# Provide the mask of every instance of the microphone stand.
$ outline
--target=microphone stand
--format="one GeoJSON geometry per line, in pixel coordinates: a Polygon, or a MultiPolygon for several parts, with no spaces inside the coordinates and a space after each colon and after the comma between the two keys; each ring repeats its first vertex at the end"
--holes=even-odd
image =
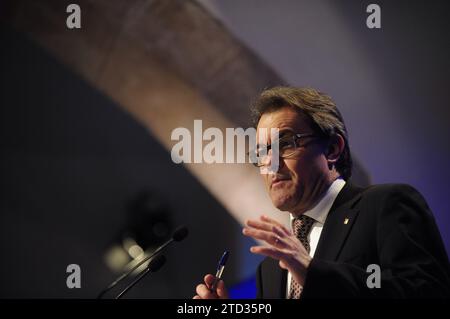
{"type": "Polygon", "coordinates": [[[155,258],[155,259],[151,260],[150,265],[145,268],[135,279],[132,283],[131,283],[116,296],[115,299],[119,299],[127,292],[133,287],[143,278],[150,272],[155,272],[159,270],[163,265],[165,263],[166,259],[164,255],[160,255],[155,258]]]}

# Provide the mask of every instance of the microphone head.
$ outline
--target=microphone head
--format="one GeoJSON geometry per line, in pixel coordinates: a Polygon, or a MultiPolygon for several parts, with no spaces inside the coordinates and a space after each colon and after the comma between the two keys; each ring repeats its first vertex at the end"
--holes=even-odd
{"type": "Polygon", "coordinates": [[[173,240],[178,242],[184,239],[188,234],[188,230],[186,226],[179,226],[174,232],[172,236],[172,238],[173,240]]]}
{"type": "Polygon", "coordinates": [[[150,272],[155,272],[159,270],[164,264],[166,261],[166,257],[163,255],[157,255],[156,257],[151,260],[148,266],[150,272]]]}

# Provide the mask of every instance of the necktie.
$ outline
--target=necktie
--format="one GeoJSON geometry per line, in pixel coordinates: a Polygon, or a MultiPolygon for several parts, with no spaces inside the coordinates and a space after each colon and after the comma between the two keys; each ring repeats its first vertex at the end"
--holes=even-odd
{"type": "MultiPolygon", "coordinates": [[[[294,219],[292,223],[293,232],[300,241],[309,254],[310,250],[310,246],[307,238],[310,231],[315,220],[312,218],[305,215],[301,215],[301,216],[294,219]]],[[[302,288],[292,277],[289,295],[289,299],[299,299],[301,294],[302,288]]]]}

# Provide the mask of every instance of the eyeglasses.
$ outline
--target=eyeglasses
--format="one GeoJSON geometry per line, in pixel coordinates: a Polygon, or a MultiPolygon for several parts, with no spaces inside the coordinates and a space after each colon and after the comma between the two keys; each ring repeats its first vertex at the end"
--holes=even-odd
{"type": "Polygon", "coordinates": [[[273,145],[278,144],[278,156],[281,158],[288,158],[295,154],[298,149],[302,147],[306,146],[306,144],[300,142],[306,137],[318,137],[314,134],[310,133],[303,134],[297,134],[285,136],[282,137],[273,143],[266,145],[260,145],[254,150],[249,153],[251,161],[254,166],[259,167],[266,166],[270,161],[270,157],[274,155],[269,155],[269,150],[274,149],[273,145]]]}

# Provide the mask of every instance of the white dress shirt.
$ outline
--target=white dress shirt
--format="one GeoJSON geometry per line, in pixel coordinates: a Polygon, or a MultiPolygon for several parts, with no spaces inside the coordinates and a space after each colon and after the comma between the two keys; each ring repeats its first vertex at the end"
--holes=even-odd
{"type": "MultiPolygon", "coordinates": [[[[344,186],[346,182],[342,178],[338,178],[333,182],[318,203],[311,209],[305,212],[304,215],[313,218],[315,221],[312,226],[312,228],[308,236],[308,241],[310,245],[310,250],[309,254],[312,258],[315,253],[325,221],[332,206],[337,196],[344,186]]],[[[288,272],[287,281],[287,285],[286,296],[288,299],[291,284],[292,276],[290,272],[288,272]]],[[[291,223],[290,224],[292,229],[292,220],[296,217],[291,214],[290,219],[291,223]]]]}

